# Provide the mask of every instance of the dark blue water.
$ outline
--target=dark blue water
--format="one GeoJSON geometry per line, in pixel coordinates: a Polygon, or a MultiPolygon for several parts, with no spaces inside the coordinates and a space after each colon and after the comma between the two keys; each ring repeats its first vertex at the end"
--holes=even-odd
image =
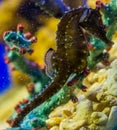
{"type": "Polygon", "coordinates": [[[7,64],[5,64],[4,59],[5,50],[3,44],[0,43],[0,94],[1,94],[10,87],[10,76],[7,64]]]}

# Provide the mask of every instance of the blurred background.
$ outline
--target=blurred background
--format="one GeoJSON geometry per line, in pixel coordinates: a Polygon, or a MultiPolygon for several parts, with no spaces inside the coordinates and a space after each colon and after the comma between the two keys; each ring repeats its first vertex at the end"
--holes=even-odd
{"type": "MultiPolygon", "coordinates": [[[[28,59],[37,63],[41,66],[45,65],[44,64],[44,56],[46,52],[49,48],[53,48],[56,49],[56,35],[57,25],[62,14],[54,14],[55,18],[50,14],[46,13],[43,9],[38,6],[36,6],[35,2],[32,0],[0,0],[0,130],[2,130],[3,127],[4,129],[4,125],[8,125],[5,122],[11,114],[13,111],[15,104],[17,103],[24,98],[27,98],[28,94],[27,90],[26,89],[26,85],[30,83],[31,81],[30,77],[27,75],[21,72],[16,70],[12,71],[12,67],[10,64],[6,64],[4,60],[4,57],[6,53],[3,38],[2,36],[5,31],[10,30],[16,31],[17,25],[19,23],[23,24],[25,28],[23,32],[30,32],[37,37],[38,41],[31,46],[32,49],[34,49],[34,53],[31,55],[27,54],[23,55],[28,59]]],[[[65,4],[71,8],[77,8],[79,5],[83,5],[84,2],[87,2],[84,0],[64,0],[65,4]]],[[[88,0],[87,4],[93,8],[95,8],[95,4],[96,0],[88,0]]],[[[102,2],[107,3],[111,0],[102,0],[102,2]]]]}

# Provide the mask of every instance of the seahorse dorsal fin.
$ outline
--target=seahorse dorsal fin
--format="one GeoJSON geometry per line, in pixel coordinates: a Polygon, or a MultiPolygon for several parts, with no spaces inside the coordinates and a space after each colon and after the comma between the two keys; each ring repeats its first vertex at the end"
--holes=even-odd
{"type": "Polygon", "coordinates": [[[81,16],[80,21],[79,19],[79,23],[81,23],[87,20],[89,13],[90,15],[90,10],[85,9],[82,15],[81,16]]]}
{"type": "Polygon", "coordinates": [[[44,61],[45,59],[46,68],[46,74],[51,78],[55,77],[54,76],[54,71],[52,67],[52,57],[55,51],[51,48],[46,52],[45,57],[44,61]]]}

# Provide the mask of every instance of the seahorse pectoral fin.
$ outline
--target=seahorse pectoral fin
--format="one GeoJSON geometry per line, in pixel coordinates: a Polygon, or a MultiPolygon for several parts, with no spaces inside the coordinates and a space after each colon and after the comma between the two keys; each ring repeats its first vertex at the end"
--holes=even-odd
{"type": "Polygon", "coordinates": [[[44,61],[45,59],[46,68],[46,74],[51,78],[55,77],[54,76],[54,71],[52,67],[52,57],[55,51],[51,48],[46,52],[45,57],[44,61]]]}

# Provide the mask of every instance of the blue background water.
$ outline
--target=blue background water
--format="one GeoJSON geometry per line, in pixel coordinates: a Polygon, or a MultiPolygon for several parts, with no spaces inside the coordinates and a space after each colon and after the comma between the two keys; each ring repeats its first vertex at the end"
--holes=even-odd
{"type": "MultiPolygon", "coordinates": [[[[1,94],[7,90],[10,86],[10,77],[7,64],[4,62],[4,59],[5,49],[3,45],[3,44],[0,43],[0,94],[1,94]]],[[[0,0],[0,4],[2,1],[3,0],[0,0]]]]}
{"type": "Polygon", "coordinates": [[[7,64],[4,62],[4,59],[5,49],[3,45],[3,44],[0,43],[0,94],[1,94],[10,87],[10,76],[7,64]]]}

